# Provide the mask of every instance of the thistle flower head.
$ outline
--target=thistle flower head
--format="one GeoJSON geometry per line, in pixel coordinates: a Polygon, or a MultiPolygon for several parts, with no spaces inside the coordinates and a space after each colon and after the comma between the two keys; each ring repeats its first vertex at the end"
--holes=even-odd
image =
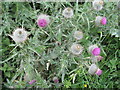
{"type": "Polygon", "coordinates": [[[55,83],[59,83],[58,77],[53,77],[54,84],[55,83]]]}
{"type": "Polygon", "coordinates": [[[94,74],[98,75],[98,76],[102,74],[102,70],[99,69],[96,64],[92,64],[89,68],[88,72],[90,73],[88,74],[94,75],[94,74]]]}
{"type": "Polygon", "coordinates": [[[98,68],[96,64],[92,64],[89,68],[88,72],[90,73],[88,74],[94,75],[98,68]]]}
{"type": "Polygon", "coordinates": [[[92,52],[94,48],[98,48],[99,47],[95,44],[96,45],[90,45],[88,48],[88,52],[91,53],[92,52]]]}
{"type": "Polygon", "coordinates": [[[95,48],[92,50],[92,54],[95,56],[98,56],[100,53],[100,48],[95,48]]]}
{"type": "Polygon", "coordinates": [[[71,46],[70,50],[73,54],[78,55],[82,53],[83,49],[83,47],[79,44],[75,44],[75,43],[71,46]]]}
{"type": "Polygon", "coordinates": [[[40,16],[39,14],[37,21],[37,25],[40,27],[45,27],[49,24],[50,20],[48,15],[42,14],[40,16]]]}
{"type": "Polygon", "coordinates": [[[102,74],[102,70],[98,68],[95,74],[99,76],[102,74]]]}
{"type": "Polygon", "coordinates": [[[75,39],[79,40],[83,38],[83,32],[81,31],[75,31],[73,36],[74,36],[75,39]]]}
{"type": "Polygon", "coordinates": [[[100,53],[100,47],[99,49],[97,45],[92,45],[88,47],[88,52],[95,56],[98,56],[100,53]]]}
{"type": "Polygon", "coordinates": [[[98,11],[101,10],[102,10],[104,2],[102,1],[104,0],[94,0],[92,3],[93,8],[98,11]]]}
{"type": "Polygon", "coordinates": [[[107,21],[106,17],[103,17],[101,20],[101,24],[104,25],[108,24],[107,23],[107,21]]]}
{"type": "Polygon", "coordinates": [[[14,34],[10,37],[17,43],[20,43],[25,41],[26,40],[27,40],[28,35],[26,31],[25,30],[21,28],[17,28],[13,33],[14,34]]]}
{"type": "Polygon", "coordinates": [[[62,13],[62,15],[66,18],[71,18],[73,15],[73,9],[68,7],[69,8],[65,8],[62,13]]]}
{"type": "Polygon", "coordinates": [[[107,24],[107,20],[106,17],[97,16],[95,20],[95,22],[96,26],[105,25],[107,24]]]}

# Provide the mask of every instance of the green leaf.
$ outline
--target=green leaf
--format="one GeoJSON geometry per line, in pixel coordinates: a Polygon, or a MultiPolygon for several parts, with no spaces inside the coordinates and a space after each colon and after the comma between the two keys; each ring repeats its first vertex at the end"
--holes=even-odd
{"type": "Polygon", "coordinates": [[[9,77],[11,76],[10,73],[10,72],[5,72],[5,74],[8,78],[9,77]]]}
{"type": "Polygon", "coordinates": [[[68,88],[71,86],[71,82],[66,80],[64,81],[64,85],[67,89],[68,88]]]}
{"type": "Polygon", "coordinates": [[[40,56],[40,54],[44,51],[46,47],[44,46],[38,46],[34,47],[29,47],[27,48],[31,50],[40,56]]]}
{"type": "Polygon", "coordinates": [[[13,54],[11,57],[10,57],[3,61],[0,61],[0,63],[4,63],[15,57],[18,53],[13,54]]]}
{"type": "Polygon", "coordinates": [[[13,67],[9,66],[7,70],[9,71],[13,70],[13,67]]]}

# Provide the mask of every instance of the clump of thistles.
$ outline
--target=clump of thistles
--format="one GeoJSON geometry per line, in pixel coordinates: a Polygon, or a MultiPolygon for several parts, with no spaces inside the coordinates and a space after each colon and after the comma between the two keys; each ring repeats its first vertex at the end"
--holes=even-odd
{"type": "Polygon", "coordinates": [[[37,25],[40,27],[46,27],[50,22],[49,16],[44,14],[40,14],[42,15],[39,15],[37,21],[37,25]]]}
{"type": "Polygon", "coordinates": [[[28,36],[27,32],[22,28],[17,28],[13,33],[13,35],[9,35],[16,43],[20,43],[26,41],[28,36]]]}
{"type": "Polygon", "coordinates": [[[102,1],[104,0],[94,0],[92,3],[93,8],[98,11],[101,10],[102,10],[104,2],[102,1]]]}
{"type": "Polygon", "coordinates": [[[68,7],[69,8],[65,8],[62,13],[62,15],[66,18],[71,18],[73,15],[73,9],[68,7]]]}
{"type": "Polygon", "coordinates": [[[95,20],[95,22],[96,26],[105,25],[107,24],[107,18],[105,17],[97,16],[95,20]]]}
{"type": "Polygon", "coordinates": [[[81,31],[75,31],[73,36],[74,36],[75,39],[79,40],[83,38],[83,32],[81,31]]]}
{"type": "Polygon", "coordinates": [[[99,76],[100,75],[102,74],[102,70],[98,68],[99,67],[95,64],[92,64],[89,68],[88,72],[90,73],[88,74],[94,75],[95,75],[95,74],[99,76]]]}
{"type": "Polygon", "coordinates": [[[53,82],[55,83],[59,83],[59,81],[58,77],[53,77],[53,82]]]}
{"type": "Polygon", "coordinates": [[[83,47],[79,44],[74,43],[74,45],[73,43],[70,49],[70,50],[73,54],[78,55],[82,53],[83,49],[83,47]]]}
{"type": "Polygon", "coordinates": [[[95,56],[101,55],[100,54],[100,48],[96,45],[91,45],[90,47],[89,45],[88,52],[95,56]]]}

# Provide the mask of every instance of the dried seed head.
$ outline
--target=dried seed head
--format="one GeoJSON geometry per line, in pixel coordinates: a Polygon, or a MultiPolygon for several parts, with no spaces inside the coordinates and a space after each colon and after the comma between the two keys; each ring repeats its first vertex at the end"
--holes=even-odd
{"type": "Polygon", "coordinates": [[[88,72],[90,73],[88,74],[94,75],[95,75],[95,74],[99,76],[100,75],[102,74],[102,70],[98,68],[96,64],[92,64],[89,68],[88,72]]]}
{"type": "Polygon", "coordinates": [[[75,39],[79,40],[83,38],[83,32],[81,31],[75,31],[73,36],[74,36],[75,39]]]}
{"type": "Polygon", "coordinates": [[[65,8],[62,13],[62,15],[66,18],[71,18],[73,16],[73,12],[72,8],[68,8],[70,7],[66,8],[65,8]]]}
{"type": "Polygon", "coordinates": [[[102,10],[103,6],[103,3],[105,3],[101,0],[94,0],[92,3],[94,9],[98,11],[101,10],[102,10]]]}
{"type": "Polygon", "coordinates": [[[20,43],[25,41],[26,40],[27,40],[28,35],[26,31],[25,30],[21,28],[17,28],[13,33],[13,35],[11,36],[13,40],[17,43],[20,43]]]}
{"type": "Polygon", "coordinates": [[[79,44],[75,44],[75,43],[71,46],[70,50],[73,54],[78,55],[82,53],[83,49],[83,47],[79,44]]]}
{"type": "Polygon", "coordinates": [[[96,65],[97,64],[92,64],[89,68],[88,72],[90,73],[88,74],[94,75],[98,68],[96,65]]]}
{"type": "Polygon", "coordinates": [[[97,16],[95,20],[95,22],[96,26],[100,26],[101,24],[102,17],[101,16],[97,16]]]}

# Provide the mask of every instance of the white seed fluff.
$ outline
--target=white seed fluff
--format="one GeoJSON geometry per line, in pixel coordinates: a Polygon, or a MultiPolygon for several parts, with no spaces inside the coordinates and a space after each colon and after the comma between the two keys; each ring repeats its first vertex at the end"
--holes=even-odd
{"type": "Polygon", "coordinates": [[[103,6],[103,0],[94,0],[92,3],[93,8],[98,11],[101,10],[102,10],[103,6]]]}
{"type": "Polygon", "coordinates": [[[17,43],[24,42],[26,39],[27,41],[28,34],[27,36],[27,32],[23,29],[21,28],[17,28],[13,33],[13,35],[11,36],[13,40],[17,43]]]}
{"type": "Polygon", "coordinates": [[[95,22],[96,26],[100,26],[101,25],[101,21],[103,17],[99,16],[97,16],[95,20],[95,22]]]}
{"type": "Polygon", "coordinates": [[[62,15],[66,18],[71,18],[73,15],[73,9],[68,7],[69,8],[65,8],[62,13],[62,15]]]}
{"type": "Polygon", "coordinates": [[[94,75],[98,68],[96,64],[92,64],[89,68],[88,73],[92,75],[94,75]]]}
{"type": "Polygon", "coordinates": [[[81,31],[75,31],[73,36],[74,36],[75,39],[79,40],[83,38],[83,32],[81,31]]]}
{"type": "Polygon", "coordinates": [[[83,47],[79,44],[75,44],[75,43],[71,46],[70,50],[73,54],[78,55],[82,53],[83,49],[83,47]]]}

